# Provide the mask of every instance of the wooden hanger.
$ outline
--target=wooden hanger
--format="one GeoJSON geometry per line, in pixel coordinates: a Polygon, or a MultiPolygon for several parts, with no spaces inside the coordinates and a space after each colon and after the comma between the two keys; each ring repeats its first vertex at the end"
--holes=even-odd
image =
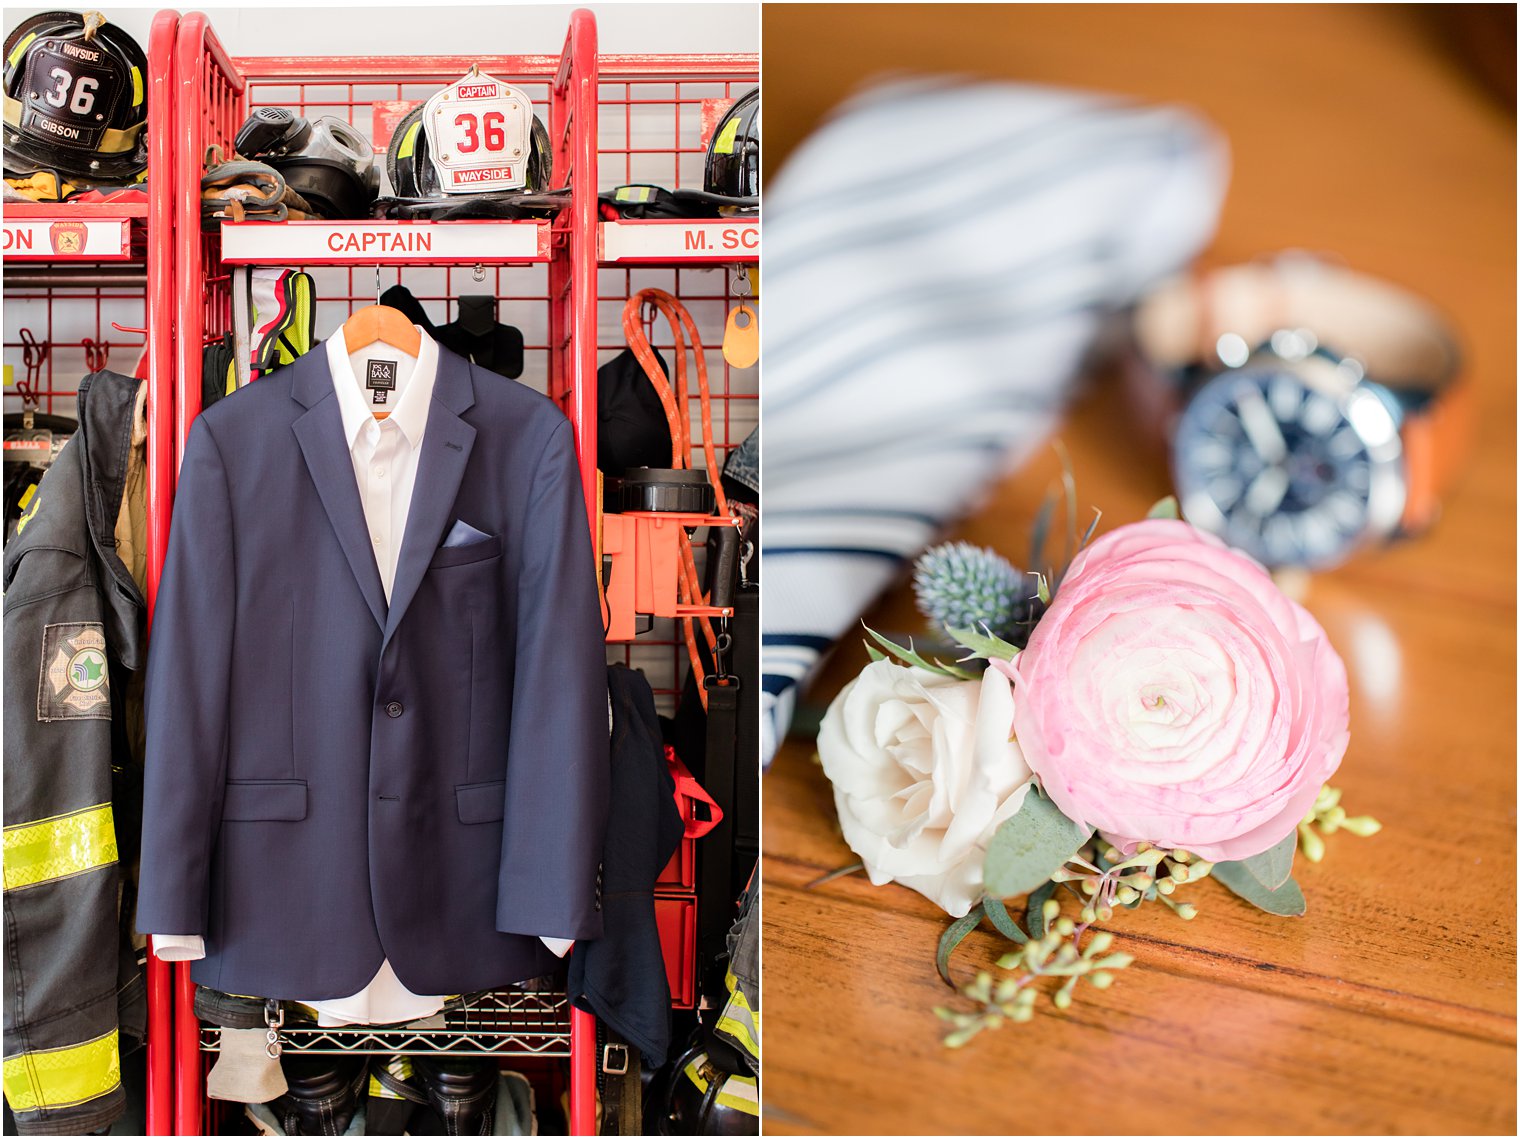
{"type": "Polygon", "coordinates": [[[393,308],[377,304],[356,310],[343,325],[344,343],[350,353],[356,352],[378,341],[396,348],[415,358],[420,354],[421,334],[405,315],[393,308]]]}
{"type": "MultiPolygon", "coordinates": [[[[349,353],[355,353],[377,342],[387,344],[415,358],[420,355],[421,333],[404,314],[393,308],[377,304],[356,310],[342,326],[345,346],[349,353]]],[[[389,416],[389,410],[377,410],[372,413],[377,420],[383,420],[389,416]]]]}

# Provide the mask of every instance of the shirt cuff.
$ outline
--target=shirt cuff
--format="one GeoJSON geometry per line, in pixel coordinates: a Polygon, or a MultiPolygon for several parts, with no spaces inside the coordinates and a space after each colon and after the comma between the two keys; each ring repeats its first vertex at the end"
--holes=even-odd
{"type": "Polygon", "coordinates": [[[539,938],[547,948],[558,957],[564,957],[574,944],[574,940],[546,937],[539,938]]]}
{"type": "Polygon", "coordinates": [[[199,960],[205,957],[204,938],[199,935],[167,935],[153,934],[151,938],[152,950],[158,959],[165,962],[178,962],[199,960]]]}

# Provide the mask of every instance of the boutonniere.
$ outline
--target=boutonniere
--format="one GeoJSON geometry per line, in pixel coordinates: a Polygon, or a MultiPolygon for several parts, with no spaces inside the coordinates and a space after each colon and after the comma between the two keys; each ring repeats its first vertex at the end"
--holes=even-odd
{"type": "MultiPolygon", "coordinates": [[[[1081,981],[1103,989],[1133,960],[1102,926],[1122,910],[1153,903],[1191,921],[1209,878],[1270,915],[1301,916],[1307,903],[1291,874],[1296,854],[1318,862],[1326,834],[1339,830],[1370,836],[1380,825],[1369,817],[1348,817],[1328,781],[1348,743],[1348,687],[1344,665],[1313,616],[1280,591],[1262,565],[1180,520],[1169,498],[1147,517],[1092,540],[1096,518],[1062,570],[1023,574],[993,551],[956,543],[932,549],[917,562],[914,581],[921,610],[957,651],[918,650],[869,631],[871,661],[830,706],[820,728],[817,754],[833,788],[842,832],[873,884],[899,883],[923,894],[954,918],[939,941],[936,968],[973,1007],[936,1010],[950,1024],[947,1045],[960,1047],[985,1028],[1029,1020],[1042,993],[1064,1010],[1081,981]],[[957,986],[950,971],[951,954],[984,921],[1011,943],[996,968],[957,986]]],[[[1039,566],[1049,508],[1042,510],[1030,561],[1039,566]]]]}

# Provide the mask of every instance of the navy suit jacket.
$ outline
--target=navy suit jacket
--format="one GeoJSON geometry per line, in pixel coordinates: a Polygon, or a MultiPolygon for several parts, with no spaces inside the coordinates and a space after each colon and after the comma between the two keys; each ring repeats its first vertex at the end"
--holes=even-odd
{"type": "Polygon", "coordinates": [[[212,406],[193,424],[180,471],[168,555],[155,607],[148,660],[146,787],[137,928],[144,933],[204,935],[208,955],[192,967],[195,981],[220,990],[274,998],[334,999],[360,991],[386,959],[413,993],[446,995],[494,988],[547,972],[555,963],[539,936],[588,939],[601,935],[599,876],[610,772],[604,644],[591,543],[570,423],[549,399],[442,350],[390,606],[383,595],[324,351],[316,350],[212,406]],[[442,546],[456,520],[490,536],[471,545],[442,546]]]}

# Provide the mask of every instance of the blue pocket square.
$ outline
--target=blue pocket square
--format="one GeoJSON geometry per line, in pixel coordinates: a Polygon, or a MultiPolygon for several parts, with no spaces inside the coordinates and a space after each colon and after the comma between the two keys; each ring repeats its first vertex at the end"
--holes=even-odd
{"type": "Polygon", "coordinates": [[[443,544],[443,548],[460,547],[483,541],[489,540],[491,536],[458,519],[454,524],[443,544]]]}

